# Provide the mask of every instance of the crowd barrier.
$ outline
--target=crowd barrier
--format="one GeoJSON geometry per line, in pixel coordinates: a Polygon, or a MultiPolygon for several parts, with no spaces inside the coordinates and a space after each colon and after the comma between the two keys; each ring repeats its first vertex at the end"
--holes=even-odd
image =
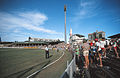
{"type": "Polygon", "coordinates": [[[39,48],[37,47],[23,47],[26,48],[39,48]]]}
{"type": "Polygon", "coordinates": [[[74,57],[70,63],[71,64],[67,65],[67,67],[63,74],[62,74],[60,78],[74,78],[73,75],[74,74],[76,70],[76,66],[75,55],[74,56],[74,57]]]}

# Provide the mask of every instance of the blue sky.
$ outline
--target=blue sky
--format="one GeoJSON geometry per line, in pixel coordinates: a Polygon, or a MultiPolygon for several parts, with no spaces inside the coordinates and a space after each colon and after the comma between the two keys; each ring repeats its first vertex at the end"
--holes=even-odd
{"type": "Polygon", "coordinates": [[[106,37],[112,35],[119,33],[120,33],[120,1],[118,0],[0,0],[0,36],[3,42],[4,41],[23,41],[27,40],[29,36],[31,37],[40,38],[44,38],[57,39],[64,40],[64,6],[66,3],[67,9],[67,16],[66,20],[67,24],[66,23],[67,29],[67,38],[69,38],[69,34],[70,28],[72,28],[73,34],[81,34],[86,36],[87,39],[88,33],[91,33],[97,31],[95,30],[101,31],[105,31],[106,33],[106,37]]]}

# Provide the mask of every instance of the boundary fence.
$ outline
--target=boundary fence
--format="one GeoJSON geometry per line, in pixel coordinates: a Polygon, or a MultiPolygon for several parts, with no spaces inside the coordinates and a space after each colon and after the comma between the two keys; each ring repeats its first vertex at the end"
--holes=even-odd
{"type": "Polygon", "coordinates": [[[76,58],[74,54],[74,57],[68,66],[68,61],[67,63],[67,67],[63,74],[62,74],[60,78],[74,78],[73,75],[75,73],[76,69],[76,63],[75,58],[76,58]]]}

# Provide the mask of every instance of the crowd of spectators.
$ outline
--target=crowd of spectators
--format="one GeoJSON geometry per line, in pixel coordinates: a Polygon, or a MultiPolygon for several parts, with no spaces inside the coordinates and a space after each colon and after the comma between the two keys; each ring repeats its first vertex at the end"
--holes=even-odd
{"type": "Polygon", "coordinates": [[[70,47],[69,49],[73,56],[74,56],[75,53],[76,57],[76,64],[80,62],[79,60],[81,56],[84,56],[84,68],[88,68],[90,64],[94,64],[100,67],[104,67],[103,66],[102,60],[106,58],[108,58],[107,55],[108,53],[112,52],[114,54],[115,58],[119,59],[120,44],[120,38],[108,39],[103,38],[101,39],[97,39],[97,38],[94,40],[88,40],[84,39],[82,43],[80,43],[74,47],[70,47]]]}

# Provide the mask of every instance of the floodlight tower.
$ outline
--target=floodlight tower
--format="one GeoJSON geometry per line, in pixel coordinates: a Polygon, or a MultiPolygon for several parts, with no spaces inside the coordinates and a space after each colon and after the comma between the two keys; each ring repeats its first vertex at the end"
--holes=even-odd
{"type": "Polygon", "coordinates": [[[72,28],[70,28],[70,38],[72,35],[72,28]]]}
{"type": "Polygon", "coordinates": [[[65,43],[67,43],[66,32],[66,5],[64,5],[64,9],[65,17],[65,43]]]}

